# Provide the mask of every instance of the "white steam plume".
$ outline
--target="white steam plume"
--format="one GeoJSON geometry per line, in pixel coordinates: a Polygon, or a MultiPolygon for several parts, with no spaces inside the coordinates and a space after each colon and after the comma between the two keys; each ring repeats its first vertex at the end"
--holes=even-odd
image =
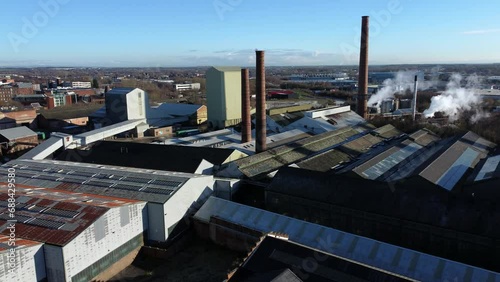
{"type": "Polygon", "coordinates": [[[459,74],[453,74],[450,79],[444,92],[437,96],[431,97],[431,104],[429,108],[423,112],[425,117],[433,117],[436,112],[441,112],[448,116],[450,121],[454,121],[458,119],[462,111],[476,110],[476,113],[472,116],[471,121],[475,122],[482,118],[487,117],[487,113],[482,112],[478,106],[482,98],[474,93],[474,89],[477,89],[480,84],[480,81],[477,75],[471,75],[465,79],[466,86],[462,88],[461,84],[463,77],[459,74]]]}
{"type": "MultiPolygon", "coordinates": [[[[383,86],[376,94],[371,96],[368,102],[369,107],[376,104],[377,108],[381,103],[384,99],[393,98],[395,94],[403,93],[407,90],[413,90],[414,84],[414,78],[417,72],[413,71],[398,71],[394,79],[387,79],[383,82],[383,86]]],[[[418,86],[418,90],[425,90],[431,87],[437,83],[434,81],[424,81],[419,78],[418,86]]]]}

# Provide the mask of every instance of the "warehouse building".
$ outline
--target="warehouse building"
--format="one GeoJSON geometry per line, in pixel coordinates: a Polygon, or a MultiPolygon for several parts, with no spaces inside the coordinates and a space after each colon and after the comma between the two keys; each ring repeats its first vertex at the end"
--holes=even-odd
{"type": "MultiPolygon", "coordinates": [[[[101,195],[147,202],[147,227],[146,237],[149,242],[161,243],[166,241],[178,223],[187,217],[192,210],[200,206],[213,191],[214,181],[213,176],[132,168],[47,160],[14,160],[2,166],[6,168],[13,166],[16,170],[16,183],[23,185],[28,185],[79,193],[101,195]]],[[[7,182],[7,170],[0,171],[1,175],[0,181],[7,182]]]]}
{"type": "Polygon", "coordinates": [[[466,193],[452,193],[418,175],[389,183],[380,182],[351,175],[338,175],[286,167],[280,169],[265,192],[265,205],[268,210],[368,237],[431,254],[498,271],[498,264],[494,263],[500,256],[500,249],[497,243],[500,237],[500,230],[497,223],[500,218],[500,211],[494,206],[481,201],[466,193]]]}
{"type": "Polygon", "coordinates": [[[212,67],[207,70],[206,75],[207,102],[208,112],[208,124],[210,128],[217,129],[221,129],[239,124],[242,118],[241,107],[241,67],[212,67]]]}
{"type": "MultiPolygon", "coordinates": [[[[0,216],[0,227],[2,234],[9,235],[9,230],[5,229],[8,224],[7,220],[15,219],[16,237],[33,241],[43,242],[43,255],[45,259],[45,273],[48,281],[88,281],[129,253],[143,244],[145,202],[77,193],[60,190],[38,188],[45,180],[39,179],[35,181],[31,180],[31,185],[17,185],[15,197],[16,207],[15,218],[10,218],[7,209],[8,197],[8,187],[2,178],[3,185],[0,189],[2,200],[2,210],[0,216]]],[[[35,255],[36,267],[29,271],[41,277],[43,272],[40,268],[43,261],[35,255]]],[[[29,256],[20,260],[32,260],[31,253],[24,253],[29,256]]]]}
{"type": "MultiPolygon", "coordinates": [[[[491,271],[409,249],[378,241],[353,233],[342,231],[263,210],[216,198],[211,196],[195,215],[195,228],[200,235],[222,245],[237,245],[239,238],[253,236],[259,233],[270,233],[285,234],[291,242],[315,249],[342,260],[346,260],[354,264],[363,265],[364,269],[354,274],[361,275],[369,269],[377,273],[367,281],[387,281],[374,279],[386,277],[390,282],[392,278],[407,279],[419,281],[496,281],[500,280],[500,274],[491,271]]],[[[330,269],[316,260],[315,267],[307,262],[298,264],[290,260],[297,259],[291,254],[287,255],[279,252],[274,252],[271,256],[270,268],[278,260],[285,260],[296,267],[294,274],[300,271],[304,274],[313,275],[326,275],[330,269]]],[[[353,269],[345,268],[337,270],[336,275],[347,274],[353,269]]],[[[346,276],[339,281],[349,281],[346,276]]],[[[364,281],[358,275],[358,279],[353,281],[364,281]]],[[[313,280],[317,281],[329,281],[327,280],[313,280]]]]}

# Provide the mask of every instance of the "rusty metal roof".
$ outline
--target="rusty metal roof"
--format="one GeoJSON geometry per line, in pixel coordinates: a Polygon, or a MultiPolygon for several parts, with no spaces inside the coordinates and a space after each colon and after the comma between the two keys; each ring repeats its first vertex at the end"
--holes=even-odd
{"type": "Polygon", "coordinates": [[[16,210],[12,218],[7,208],[6,192],[1,191],[2,199],[0,199],[0,229],[2,234],[8,235],[10,231],[6,229],[9,224],[8,220],[17,220],[15,227],[16,229],[16,237],[62,246],[66,245],[99,218],[107,212],[109,208],[87,205],[83,203],[70,205],[57,201],[27,196],[16,196],[16,210]]]}
{"type": "MultiPolygon", "coordinates": [[[[78,203],[84,203],[87,205],[109,208],[119,207],[140,202],[141,201],[124,198],[105,196],[96,194],[80,193],[71,192],[64,189],[57,189],[17,184],[16,187],[16,196],[34,197],[54,201],[61,202],[57,205],[68,207],[76,206],[78,209],[78,203]]],[[[0,182],[0,193],[8,194],[8,184],[0,182]]]]}
{"type": "MultiPolygon", "coordinates": [[[[34,241],[16,237],[15,242],[15,248],[21,248],[30,247],[43,244],[40,242],[34,241]]],[[[9,246],[9,242],[10,236],[0,235],[0,253],[7,250],[11,249],[13,246],[9,246]]]]}
{"type": "Polygon", "coordinates": [[[0,170],[0,182],[7,182],[7,168],[12,167],[16,169],[16,183],[24,185],[56,189],[88,194],[106,195],[112,197],[124,198],[157,203],[164,203],[191,178],[211,178],[211,176],[143,169],[136,169],[132,168],[79,163],[47,160],[14,160],[1,166],[4,168],[0,170]]]}

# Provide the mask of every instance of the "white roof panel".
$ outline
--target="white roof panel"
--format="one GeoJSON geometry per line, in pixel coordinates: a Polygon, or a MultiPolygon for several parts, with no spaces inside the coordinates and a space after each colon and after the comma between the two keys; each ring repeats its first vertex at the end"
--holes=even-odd
{"type": "Polygon", "coordinates": [[[485,163],[476,177],[474,181],[478,181],[487,179],[491,178],[491,177],[487,175],[497,170],[498,166],[500,162],[500,155],[492,157],[491,157],[487,159],[485,163]]]}

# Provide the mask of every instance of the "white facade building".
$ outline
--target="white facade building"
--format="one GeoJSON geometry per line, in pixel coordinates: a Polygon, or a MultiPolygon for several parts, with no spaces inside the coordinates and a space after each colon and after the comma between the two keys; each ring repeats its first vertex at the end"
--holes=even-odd
{"type": "Polygon", "coordinates": [[[72,87],[75,88],[91,88],[91,82],[72,82],[72,87]]]}
{"type": "MultiPolygon", "coordinates": [[[[197,210],[212,193],[215,181],[212,175],[193,174],[121,167],[48,160],[22,160],[18,159],[5,164],[4,167],[14,167],[16,171],[16,183],[24,185],[38,185],[42,180],[44,188],[48,191],[57,187],[69,186],[71,191],[88,195],[101,195],[113,198],[129,199],[133,201],[147,202],[143,229],[149,241],[164,243],[169,237],[176,225],[193,211],[197,210]]],[[[0,171],[0,182],[7,182],[7,170],[0,171]]],[[[111,220],[106,221],[110,224],[111,220]]]]}
{"type": "MultiPolygon", "coordinates": [[[[39,281],[45,278],[49,281],[89,281],[110,266],[143,244],[143,232],[147,215],[146,203],[140,201],[70,192],[68,191],[39,188],[36,184],[44,181],[37,180],[25,185],[16,187],[16,239],[42,242],[44,246],[33,244],[28,248],[18,250],[18,272],[24,271],[20,277],[27,277],[20,280],[0,279],[0,281],[39,281]],[[28,276],[37,278],[28,280],[28,276]]],[[[6,233],[7,220],[3,216],[0,220],[0,232],[6,233]]],[[[8,190],[7,184],[3,184],[0,188],[0,193],[6,198],[8,190]]],[[[5,199],[0,208],[6,215],[5,199]]],[[[30,172],[16,170],[20,175],[25,175],[30,172]]]]}
{"type": "Polygon", "coordinates": [[[175,90],[178,91],[194,90],[198,90],[201,89],[201,84],[199,83],[191,83],[189,84],[175,84],[175,90]]]}

